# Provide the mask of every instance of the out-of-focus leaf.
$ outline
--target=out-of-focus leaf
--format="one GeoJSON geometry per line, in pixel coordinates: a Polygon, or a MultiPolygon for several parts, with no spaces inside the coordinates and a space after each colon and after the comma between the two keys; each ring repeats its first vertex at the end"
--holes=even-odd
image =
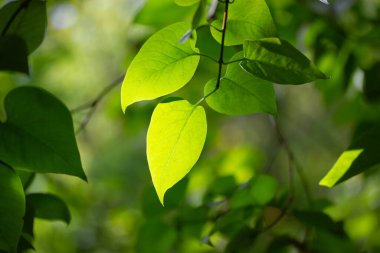
{"type": "Polygon", "coordinates": [[[9,71],[14,71],[29,74],[28,60],[27,55],[27,48],[25,43],[23,39],[18,36],[10,35],[0,36],[0,70],[9,71]]]}
{"type": "Polygon", "coordinates": [[[160,253],[165,253],[169,252],[173,245],[177,237],[177,233],[175,229],[167,225],[155,220],[150,220],[143,225],[140,229],[138,236],[137,247],[137,252],[144,253],[153,253],[151,252],[160,253]]]}
{"type": "MultiPolygon", "coordinates": [[[[276,28],[273,22],[271,14],[265,0],[238,0],[229,5],[229,9],[226,33],[225,38],[225,45],[229,46],[243,44],[244,41],[276,36],[276,28]]],[[[222,29],[222,20],[215,20],[210,28],[213,36],[219,43],[221,40],[221,34],[220,30],[222,29]]]]}
{"type": "Polygon", "coordinates": [[[176,0],[174,1],[177,5],[182,6],[189,6],[193,5],[198,2],[202,0],[176,0]]]}
{"type": "Polygon", "coordinates": [[[279,84],[301,84],[310,82],[319,79],[327,79],[328,77],[324,74],[307,58],[287,41],[277,38],[267,38],[253,41],[244,41],[244,56],[247,60],[243,61],[241,65],[246,71],[260,78],[279,84]]]}
{"type": "Polygon", "coordinates": [[[69,225],[71,219],[70,212],[66,204],[63,200],[56,196],[51,194],[34,193],[32,194],[28,194],[26,198],[27,201],[34,210],[34,214],[36,218],[39,218],[49,220],[59,220],[63,221],[69,225]]]}
{"type": "Polygon", "coordinates": [[[14,170],[7,165],[0,161],[0,249],[10,253],[15,253],[17,249],[18,242],[21,235],[23,224],[23,218],[25,211],[25,198],[22,183],[17,174],[14,170]]]}
{"type": "Polygon", "coordinates": [[[379,153],[380,141],[380,125],[378,125],[368,130],[354,140],[350,147],[342,153],[333,167],[324,178],[320,181],[320,185],[331,187],[367,170],[375,166],[376,165],[380,164],[380,157],[379,153]]]}
{"type": "Polygon", "coordinates": [[[367,100],[371,102],[379,102],[380,100],[380,87],[379,83],[380,77],[380,62],[379,62],[375,64],[372,67],[366,71],[365,72],[364,90],[364,94],[367,100]]]}
{"type": "MultiPolygon", "coordinates": [[[[211,95],[206,98],[206,100],[210,107],[219,112],[232,115],[240,114],[263,113],[269,113],[275,115],[277,114],[276,99],[274,89],[272,84],[254,77],[241,68],[238,62],[228,65],[225,75],[220,81],[220,87],[211,95]]],[[[216,85],[216,79],[213,79],[206,84],[204,91],[204,95],[206,96],[214,90],[216,85]]],[[[238,60],[243,58],[243,53],[241,52],[235,55],[231,60],[232,61],[238,60]]]]}
{"type": "Polygon", "coordinates": [[[194,46],[194,41],[188,40],[183,43],[178,42],[181,38],[191,27],[185,23],[176,23],[165,28],[159,31],[147,40],[128,68],[127,73],[122,86],[121,95],[121,101],[124,112],[126,107],[138,101],[154,99],[171,93],[181,88],[189,82],[194,74],[199,62],[198,50],[194,46]]]}
{"type": "Polygon", "coordinates": [[[187,174],[198,159],[202,150],[205,141],[207,129],[206,115],[202,106],[195,106],[184,100],[180,100],[168,99],[158,105],[153,113],[147,136],[147,154],[149,166],[155,188],[161,203],[163,204],[165,192],[180,180],[187,174]]]}
{"type": "Polygon", "coordinates": [[[7,119],[5,123],[0,123],[0,156],[3,161],[18,169],[24,169],[29,171],[47,173],[58,173],[76,176],[86,180],[82,167],[74,133],[73,124],[70,112],[62,102],[49,93],[39,88],[33,87],[19,87],[8,93],[4,103],[7,115],[7,119]]]}
{"type": "Polygon", "coordinates": [[[10,2],[1,9],[0,10],[0,32],[3,32],[7,27],[12,16],[17,12],[17,16],[15,17],[13,21],[7,29],[6,34],[12,34],[20,36],[26,43],[29,54],[36,50],[43,40],[46,28],[47,22],[46,1],[38,0],[32,0],[30,1],[14,1],[10,2]]]}
{"type": "Polygon", "coordinates": [[[198,7],[193,17],[192,24],[192,28],[195,29],[197,28],[202,21],[202,18],[205,18],[206,9],[207,5],[207,0],[200,0],[198,7]]]}

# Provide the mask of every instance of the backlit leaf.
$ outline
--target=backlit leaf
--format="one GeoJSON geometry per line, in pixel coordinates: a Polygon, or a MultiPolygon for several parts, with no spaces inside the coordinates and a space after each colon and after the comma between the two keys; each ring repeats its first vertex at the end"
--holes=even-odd
{"type": "Polygon", "coordinates": [[[380,125],[377,125],[369,130],[358,136],[358,137],[349,148],[342,153],[333,167],[324,178],[320,181],[320,185],[331,187],[367,170],[375,166],[380,164],[379,145],[380,147],[380,125]]]}
{"type": "MultiPolygon", "coordinates": [[[[274,89],[272,84],[260,79],[254,77],[242,69],[238,62],[228,65],[225,75],[221,80],[219,89],[207,98],[206,100],[210,107],[219,112],[222,113],[234,115],[238,114],[263,113],[269,113],[275,115],[277,114],[276,105],[276,101],[274,89]]],[[[216,79],[210,81],[206,84],[204,92],[205,96],[214,90],[216,83],[216,79]]],[[[232,57],[231,61],[237,60],[243,58],[243,53],[241,52],[232,57]]]]}
{"type": "Polygon", "coordinates": [[[149,167],[155,188],[161,203],[163,204],[165,192],[185,176],[189,172],[200,156],[206,137],[207,127],[206,116],[203,107],[199,106],[195,106],[184,100],[175,100],[171,99],[163,102],[158,105],[153,113],[147,136],[147,152],[149,167]]]}
{"type": "Polygon", "coordinates": [[[42,43],[45,33],[47,22],[46,1],[38,0],[33,0],[29,1],[13,1],[4,6],[0,11],[0,31],[3,32],[9,22],[11,18],[18,9],[20,9],[16,17],[8,28],[5,34],[12,34],[17,35],[24,39],[26,43],[29,53],[31,53],[42,43]]]}
{"type": "Polygon", "coordinates": [[[175,0],[175,3],[180,6],[189,6],[193,5],[201,0],[175,0]]]}
{"type": "Polygon", "coordinates": [[[128,68],[126,76],[122,86],[121,95],[121,100],[123,111],[129,105],[142,100],[148,100],[157,98],[171,93],[179,89],[189,82],[193,76],[198,65],[200,57],[194,54],[199,52],[194,46],[194,40],[188,40],[183,43],[178,42],[181,38],[191,27],[185,23],[176,23],[161,30],[149,38],[145,43],[128,68]]]}
{"type": "Polygon", "coordinates": [[[310,82],[319,79],[327,79],[328,77],[319,70],[311,61],[288,42],[278,38],[267,38],[258,40],[244,42],[244,55],[247,60],[243,61],[241,65],[246,71],[260,78],[279,84],[301,84],[310,82]]]}
{"type": "MultiPolygon", "coordinates": [[[[268,37],[272,37],[276,36],[276,28],[273,22],[271,14],[265,0],[235,0],[229,7],[227,26],[225,41],[226,46],[243,44],[244,40],[253,40],[268,37]]],[[[221,32],[214,28],[222,29],[222,20],[215,20],[210,28],[213,36],[220,42],[221,40],[221,32]]]]}
{"type": "Polygon", "coordinates": [[[18,242],[21,235],[23,224],[23,218],[25,211],[25,198],[22,184],[16,172],[11,168],[5,164],[0,161],[0,251],[2,250],[12,253],[16,252],[18,242]]]}
{"type": "Polygon", "coordinates": [[[7,116],[6,122],[0,122],[0,153],[1,159],[15,168],[44,173],[59,173],[71,175],[86,179],[85,175],[82,168],[80,157],[75,138],[72,119],[69,111],[62,102],[49,93],[39,88],[33,87],[20,87],[9,92],[5,99],[4,104],[7,116]]]}

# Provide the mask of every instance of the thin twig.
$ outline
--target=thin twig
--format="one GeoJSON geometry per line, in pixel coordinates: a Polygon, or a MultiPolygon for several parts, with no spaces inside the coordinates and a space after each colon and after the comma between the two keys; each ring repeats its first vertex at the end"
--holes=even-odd
{"type": "Polygon", "coordinates": [[[77,107],[71,110],[71,114],[75,114],[84,110],[89,110],[85,116],[84,117],[79,127],[76,132],[76,134],[80,133],[86,126],[90,120],[97,107],[97,106],[112,89],[118,85],[123,81],[125,75],[121,75],[116,79],[108,85],[91,101],[77,107]]]}

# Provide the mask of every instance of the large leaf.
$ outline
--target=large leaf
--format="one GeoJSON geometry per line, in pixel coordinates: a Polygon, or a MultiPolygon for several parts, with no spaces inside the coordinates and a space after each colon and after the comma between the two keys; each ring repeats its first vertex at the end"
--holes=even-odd
{"type": "Polygon", "coordinates": [[[200,156],[205,140],[207,129],[206,115],[202,106],[195,106],[184,100],[175,100],[171,99],[163,102],[158,105],[153,113],[147,136],[147,152],[149,167],[155,188],[161,203],[163,204],[165,192],[185,176],[196,162],[200,156]]]}
{"type": "Polygon", "coordinates": [[[199,2],[201,0],[176,0],[174,1],[177,5],[182,6],[189,6],[194,5],[194,4],[199,2]]]}
{"type": "MultiPolygon", "coordinates": [[[[274,24],[268,7],[265,0],[235,0],[229,7],[229,9],[227,25],[225,41],[225,45],[237,45],[242,44],[246,40],[252,40],[276,36],[276,28],[274,24]]],[[[220,42],[221,40],[221,32],[214,28],[222,29],[222,20],[215,20],[210,28],[213,36],[220,42]]]]}
{"type": "Polygon", "coordinates": [[[183,43],[178,42],[181,38],[191,27],[185,23],[176,23],[161,30],[149,38],[143,46],[130,65],[123,83],[121,93],[121,100],[123,111],[129,105],[138,101],[154,99],[161,96],[169,94],[179,89],[189,82],[193,76],[198,65],[200,56],[194,54],[199,52],[194,46],[194,40],[188,40],[183,43]]]}
{"type": "Polygon", "coordinates": [[[365,132],[356,139],[349,148],[342,153],[333,167],[324,178],[320,181],[320,185],[331,187],[348,179],[373,167],[380,164],[380,157],[379,153],[380,141],[380,125],[378,125],[365,132]]]}
{"type": "Polygon", "coordinates": [[[77,176],[83,179],[87,179],[82,168],[80,157],[75,138],[72,119],[69,111],[62,102],[49,93],[39,88],[33,87],[21,87],[13,90],[6,96],[4,104],[7,115],[7,121],[3,123],[0,122],[0,155],[1,159],[15,168],[44,173],[59,173],[77,176]]]}
{"type": "Polygon", "coordinates": [[[325,79],[328,77],[320,71],[311,61],[288,42],[278,38],[267,38],[253,41],[244,41],[244,55],[247,60],[243,61],[241,65],[246,71],[260,78],[279,84],[301,84],[310,82],[319,79],[325,79]]]}
{"type": "Polygon", "coordinates": [[[17,36],[11,35],[4,36],[0,36],[0,70],[11,71],[15,71],[27,74],[29,73],[28,61],[27,56],[28,54],[26,45],[23,39],[17,36]]]}
{"type": "MultiPolygon", "coordinates": [[[[220,88],[210,96],[206,98],[207,103],[215,110],[221,113],[234,115],[239,114],[262,113],[269,113],[275,115],[277,114],[276,105],[276,99],[274,89],[272,84],[254,77],[250,74],[244,71],[240,66],[238,62],[228,65],[225,75],[220,81],[220,88]]],[[[215,78],[207,83],[204,90],[204,94],[206,95],[213,91],[216,84],[215,78]]],[[[232,61],[240,59],[243,57],[243,53],[239,52],[230,60],[232,61]]]]}
{"type": "Polygon", "coordinates": [[[0,30],[2,33],[7,26],[9,27],[7,29],[6,34],[14,34],[19,36],[24,39],[27,45],[28,52],[31,53],[42,43],[44,36],[46,28],[47,22],[46,5],[46,1],[38,0],[32,0],[30,1],[13,1],[4,6],[0,11],[0,30]],[[12,23],[8,26],[12,17],[16,12],[17,14],[12,23]]]}
{"type": "Polygon", "coordinates": [[[25,198],[22,184],[16,172],[11,168],[6,165],[0,161],[0,251],[3,250],[11,253],[16,252],[18,242],[21,235],[23,224],[23,218],[25,211],[25,198]]]}
{"type": "Polygon", "coordinates": [[[71,219],[70,212],[66,204],[63,200],[56,196],[51,194],[34,193],[26,195],[26,199],[29,205],[34,209],[34,217],[49,220],[61,220],[69,224],[71,219]]]}

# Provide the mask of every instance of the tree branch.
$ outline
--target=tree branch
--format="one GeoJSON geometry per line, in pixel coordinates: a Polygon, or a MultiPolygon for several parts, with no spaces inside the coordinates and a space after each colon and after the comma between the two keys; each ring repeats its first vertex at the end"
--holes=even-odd
{"type": "Polygon", "coordinates": [[[86,126],[90,120],[98,105],[111,90],[122,82],[125,76],[126,75],[121,75],[116,79],[104,88],[94,99],[71,110],[71,113],[74,114],[85,110],[89,110],[85,116],[84,117],[79,127],[76,132],[76,134],[80,133],[86,126]]]}

